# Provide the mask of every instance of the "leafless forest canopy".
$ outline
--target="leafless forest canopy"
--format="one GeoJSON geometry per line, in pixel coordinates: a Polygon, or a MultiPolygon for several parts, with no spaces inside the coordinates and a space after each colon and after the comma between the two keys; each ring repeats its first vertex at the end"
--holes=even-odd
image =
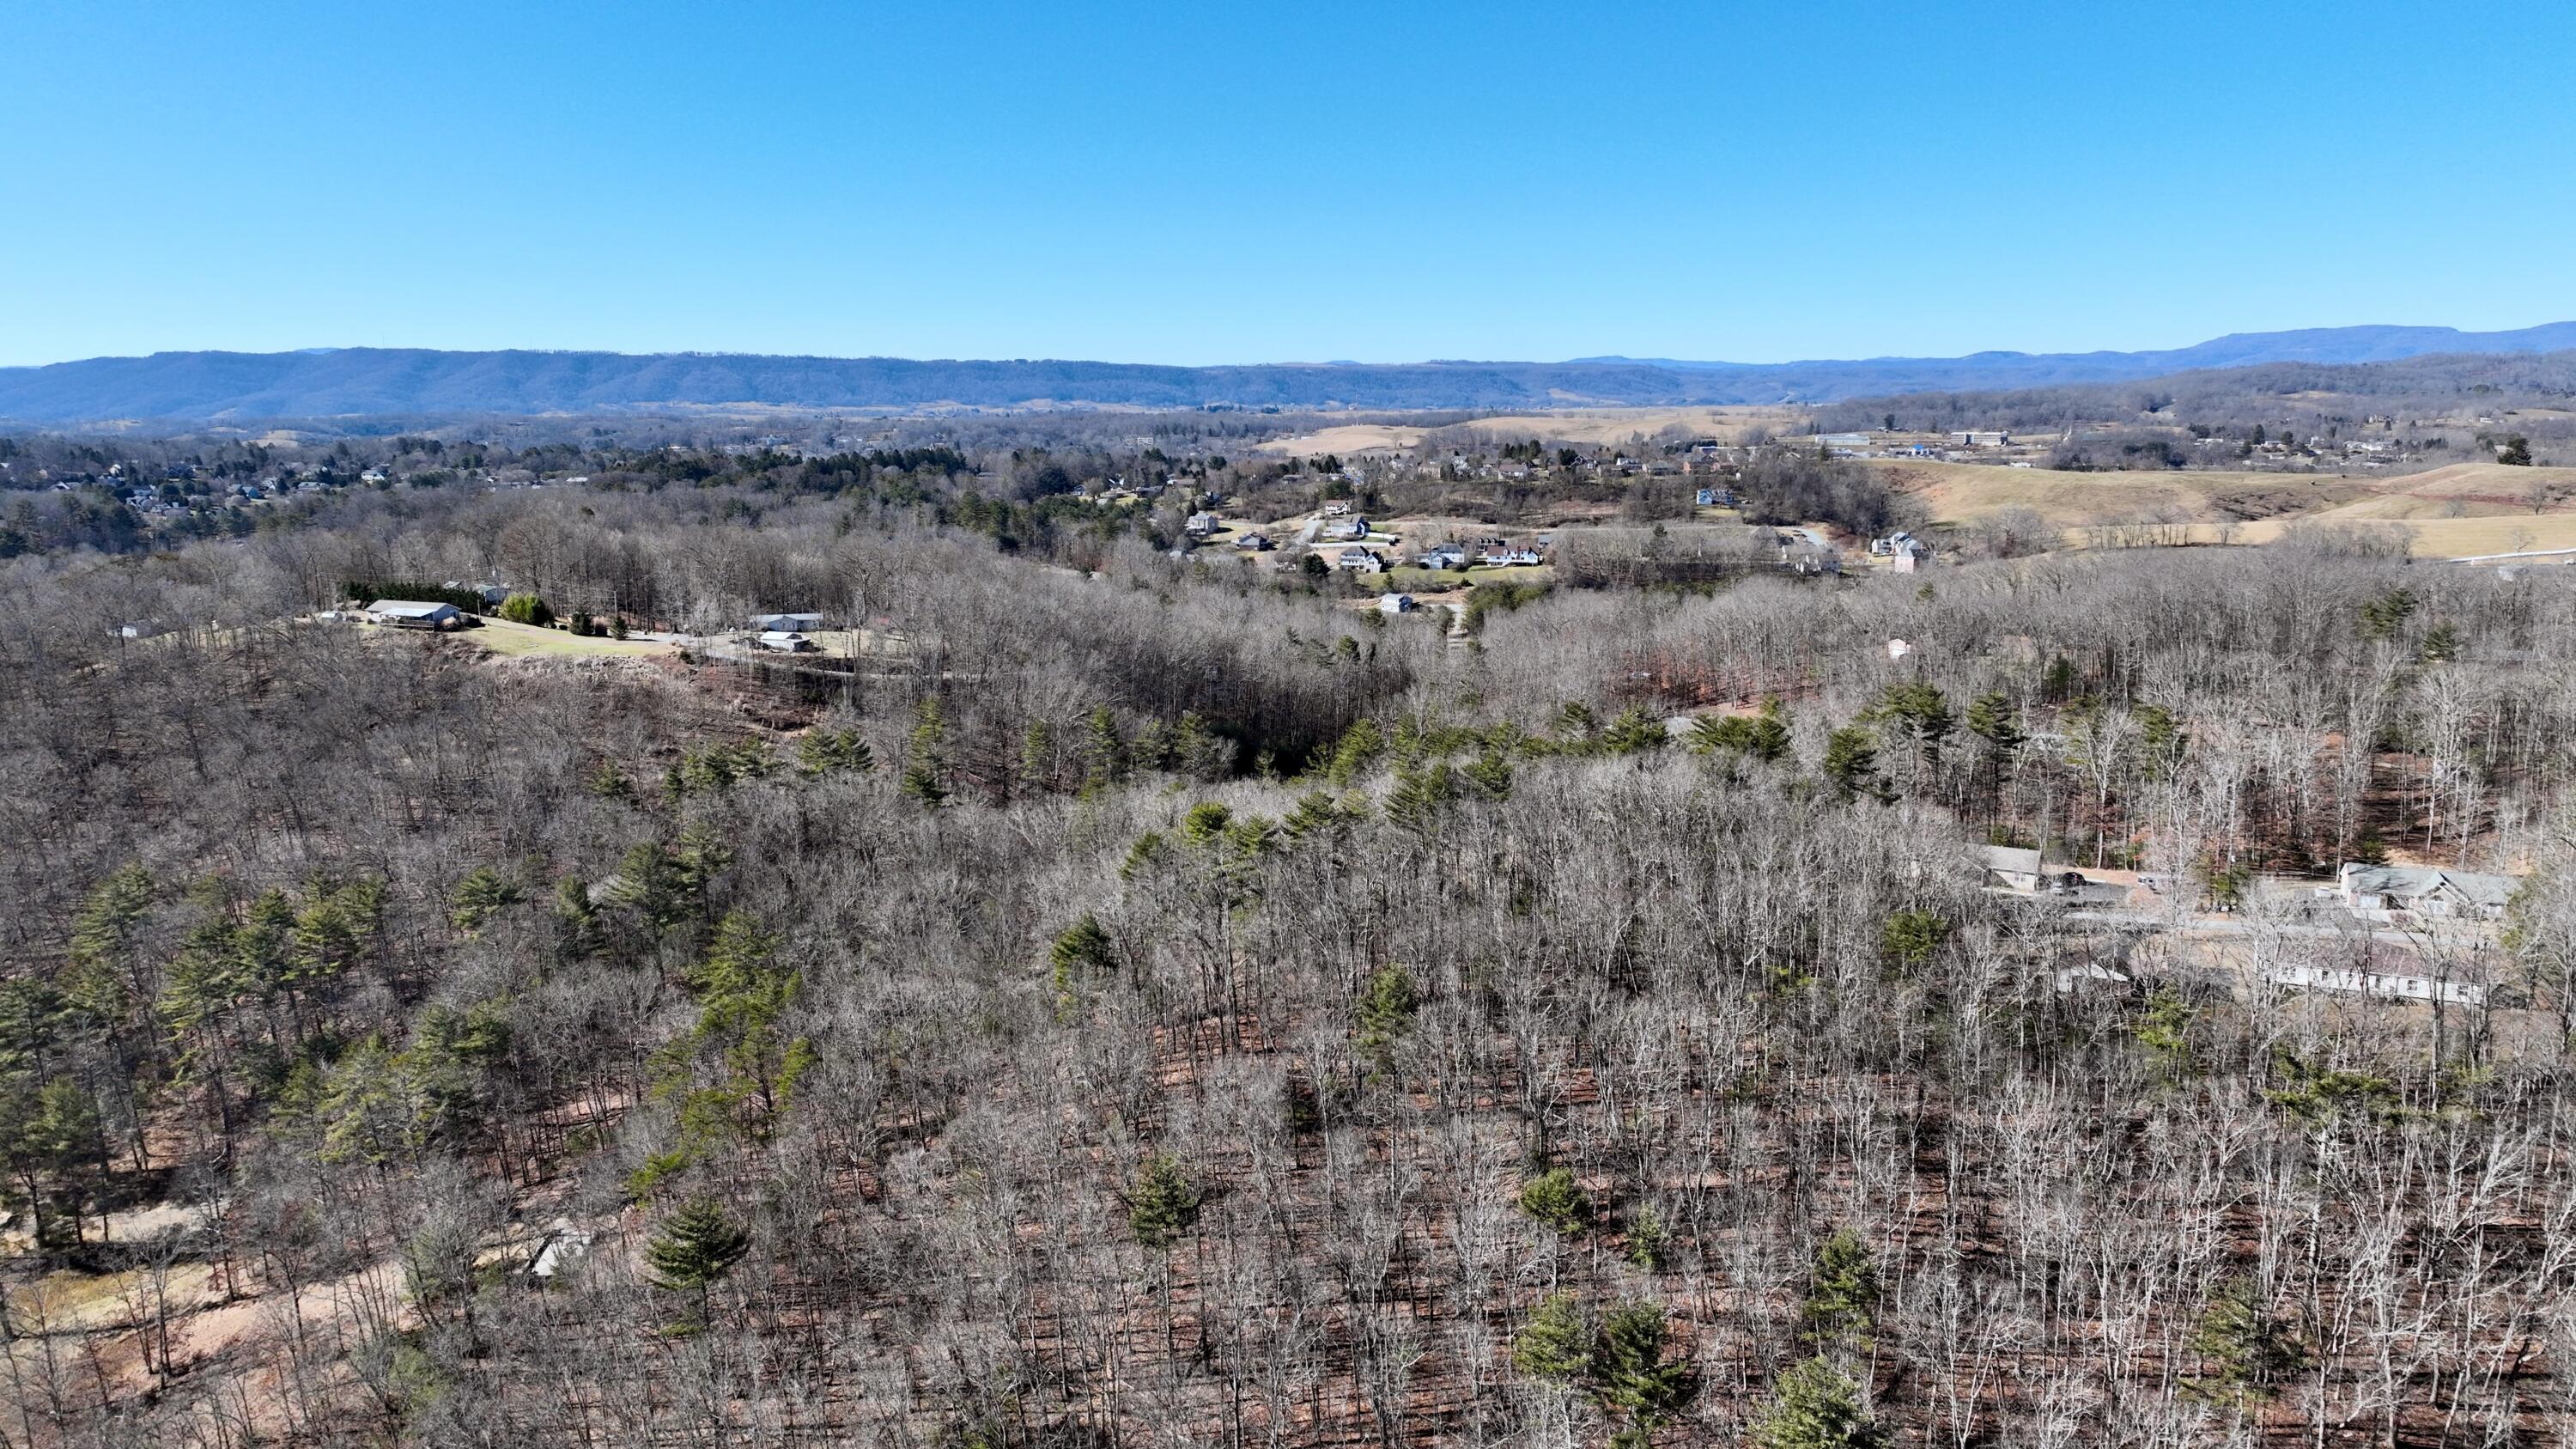
{"type": "Polygon", "coordinates": [[[0,1132],[12,1220],[0,1445],[1689,1445],[2563,1445],[2576,1407],[2576,1084],[2572,1084],[2576,589],[2305,544],[2049,555],[1902,577],[1601,577],[1471,610],[1471,627],[1354,610],[1334,586],[1059,518],[1047,470],[1206,472],[1212,435],[1147,458],[1035,433],[861,471],[689,477],[640,448],[587,488],[380,491],[140,554],[57,531],[1,566],[0,1132]],[[2430,1007],[2281,990],[2283,969],[2376,969],[2384,941],[2257,907],[2245,882],[2386,857],[2524,876],[2501,931],[2439,966],[2493,990],[2430,1007]],[[622,627],[717,631],[759,610],[812,610],[865,639],[841,668],[727,655],[493,654],[471,638],[317,621],[356,581],[489,579],[622,627]],[[2243,898],[2222,941],[1984,888],[1973,847],[1995,843],[2164,880],[2175,919],[2243,898]]]}

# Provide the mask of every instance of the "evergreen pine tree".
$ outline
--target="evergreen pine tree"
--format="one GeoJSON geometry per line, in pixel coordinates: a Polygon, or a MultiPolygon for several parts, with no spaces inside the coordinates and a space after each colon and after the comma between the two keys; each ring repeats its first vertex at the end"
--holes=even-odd
{"type": "Polygon", "coordinates": [[[2071,661],[2061,655],[2053,656],[2043,676],[2042,689],[2043,696],[2049,703],[2062,703],[2073,697],[2076,687],[2076,675],[2071,661]]]}
{"type": "Polygon", "coordinates": [[[1783,1374],[1775,1388],[1772,1403],[1752,1429],[1752,1442],[1760,1449],[1873,1449],[1885,1441],[1860,1404],[1858,1385],[1821,1356],[1804,1361],[1783,1374]]]}
{"type": "Polygon", "coordinates": [[[1049,954],[1053,983],[1056,990],[1059,1018],[1069,1015],[1076,1003],[1076,989],[1085,979],[1107,975],[1117,965],[1113,940],[1092,914],[1087,913],[1055,939],[1049,954]]]}
{"type": "Polygon", "coordinates": [[[1821,1243],[1816,1250],[1809,1292],[1803,1305],[1804,1337],[1821,1350],[1868,1345],[1881,1292],[1873,1258],[1858,1236],[1848,1227],[1838,1229],[1821,1243]]]}
{"type": "Polygon", "coordinates": [[[1868,730],[1858,724],[1835,730],[1829,738],[1822,764],[1823,773],[1844,800],[1850,800],[1865,795],[1877,796],[1882,788],[1878,779],[1876,747],[1868,730]]]}
{"type": "Polygon", "coordinates": [[[1360,995],[1355,1012],[1359,1028],[1359,1045],[1383,1064],[1395,1042],[1408,1031],[1418,1005],[1418,994],[1411,976],[1400,966],[1388,965],[1372,975],[1360,995]]]}
{"type": "Polygon", "coordinates": [[[856,728],[834,731],[818,727],[808,731],[799,741],[799,769],[804,774],[817,777],[837,773],[866,773],[874,769],[873,751],[856,728]]]}
{"type": "Polygon", "coordinates": [[[646,1260],[654,1284],[667,1290],[695,1295],[698,1318],[703,1319],[711,1286],[725,1278],[750,1249],[749,1235],[733,1223],[719,1204],[708,1198],[695,1198],[681,1206],[646,1245],[646,1260]]]}
{"type": "Polygon", "coordinates": [[[1604,1317],[1589,1370],[1597,1392],[1607,1407],[1626,1412],[1639,1432],[1650,1431],[1687,1403],[1697,1390],[1696,1377],[1686,1360],[1663,1361],[1667,1324],[1665,1309],[1653,1303],[1636,1303],[1618,1309],[1604,1317]]]}
{"type": "Polygon", "coordinates": [[[1053,730],[1047,721],[1040,719],[1031,722],[1024,731],[1019,762],[1020,781],[1025,789],[1040,791],[1050,790],[1055,787],[1053,730]]]}
{"type": "Polygon", "coordinates": [[[1231,772],[1235,756],[1234,742],[1210,729],[1198,712],[1190,711],[1183,714],[1172,734],[1168,753],[1173,768],[1198,780],[1211,782],[1225,778],[1231,772]]]}
{"type": "Polygon", "coordinates": [[[1095,794],[1116,785],[1124,776],[1128,761],[1127,748],[1119,734],[1114,714],[1105,706],[1095,707],[1087,719],[1082,754],[1084,773],[1082,788],[1085,794],[1095,794]]]}
{"type": "Polygon", "coordinates": [[[1639,1206],[1627,1231],[1626,1257],[1639,1267],[1652,1272],[1661,1266],[1668,1243],[1668,1234],[1660,1215],[1652,1205],[1639,1206]]]}
{"type": "Polygon", "coordinates": [[[2269,1398],[2272,1384],[2281,1376],[2305,1366],[2309,1358],[2287,1325],[2270,1312],[2252,1275],[2240,1274],[2228,1277],[2208,1299],[2189,1346],[2216,1365],[2215,1383],[2239,1397],[2269,1398]]]}
{"type": "Polygon", "coordinates": [[[1527,1377],[1556,1382],[1570,1382],[1584,1375],[1591,1363],[1592,1330],[1573,1295],[1556,1291],[1542,1301],[1512,1342],[1513,1366],[1527,1377]]]}
{"type": "Polygon", "coordinates": [[[1527,1182],[1516,1197],[1516,1204],[1523,1213],[1561,1233],[1571,1234],[1581,1231],[1590,1221],[1590,1204],[1588,1198],[1569,1170],[1557,1166],[1527,1182]]]}
{"type": "Polygon", "coordinates": [[[1398,829],[1418,839],[1428,839],[1438,831],[1442,808],[1455,794],[1454,773],[1445,760],[1422,765],[1401,765],[1385,803],[1386,820],[1398,829]]]}
{"type": "Polygon", "coordinates": [[[618,872],[602,885],[605,899],[635,912],[651,932],[658,935],[669,931],[693,918],[698,908],[690,877],[675,854],[660,844],[646,841],[631,848],[622,859],[618,872]]]}
{"type": "Polygon", "coordinates": [[[140,864],[128,864],[110,875],[85,900],[75,920],[72,942],[71,964],[87,970],[117,966],[156,894],[152,877],[140,864]]]}
{"type": "Polygon", "coordinates": [[[1174,1157],[1158,1152],[1144,1161],[1129,1194],[1129,1224],[1139,1243],[1149,1249],[1168,1248],[1195,1225],[1199,1214],[1200,1192],[1174,1157]]]}
{"type": "Polygon", "coordinates": [[[1997,691],[1979,695],[1971,704],[1964,720],[1970,732],[1985,740],[1998,755],[2009,756],[2024,743],[2025,737],[2007,696],[1997,691]]]}
{"type": "Polygon", "coordinates": [[[1372,720],[1363,717],[1351,725],[1337,745],[1326,770],[1327,780],[1337,788],[1349,789],[1385,749],[1384,735],[1372,720]]]}
{"type": "Polygon", "coordinates": [[[1631,707],[1615,717],[1603,734],[1603,744],[1613,754],[1631,754],[1650,753],[1661,748],[1670,739],[1664,720],[1650,714],[1641,707],[1631,707]]]}
{"type": "Polygon", "coordinates": [[[1497,802],[1508,800],[1513,789],[1514,777],[1508,755],[1500,745],[1489,741],[1475,760],[1463,768],[1461,775],[1482,799],[1497,802]]]}
{"type": "Polygon", "coordinates": [[[471,936],[499,912],[522,899],[523,894],[515,882],[487,866],[476,868],[459,883],[452,900],[451,923],[460,934],[471,936]]]}
{"type": "Polygon", "coordinates": [[[1326,791],[1316,790],[1301,796],[1296,805],[1284,819],[1283,828],[1291,840],[1302,841],[1318,836],[1339,840],[1365,813],[1352,811],[1326,791]]]}
{"type": "Polygon", "coordinates": [[[558,881],[554,911],[557,961],[567,964],[586,958],[596,952],[600,944],[598,922],[587,884],[577,877],[567,875],[558,881]]]}
{"type": "Polygon", "coordinates": [[[1895,912],[1885,922],[1882,932],[1882,948],[1889,958],[1909,970],[1918,970],[1929,962],[1933,954],[1948,936],[1950,923],[1936,913],[1918,908],[1895,912]]]}
{"type": "Polygon", "coordinates": [[[326,980],[356,966],[377,934],[381,922],[382,883],[372,878],[364,878],[338,886],[317,882],[305,906],[297,912],[291,937],[291,980],[298,983],[326,980]]]}
{"type": "Polygon", "coordinates": [[[901,788],[905,794],[932,808],[939,806],[948,796],[947,778],[946,733],[943,713],[937,696],[929,696],[921,702],[907,752],[906,767],[901,779],[901,788]]]}
{"type": "Polygon", "coordinates": [[[1704,715],[1695,720],[1687,747],[1692,753],[1704,756],[1734,755],[1773,763],[1788,756],[1791,740],[1780,702],[1776,698],[1767,700],[1759,713],[1752,716],[1704,715]]]}

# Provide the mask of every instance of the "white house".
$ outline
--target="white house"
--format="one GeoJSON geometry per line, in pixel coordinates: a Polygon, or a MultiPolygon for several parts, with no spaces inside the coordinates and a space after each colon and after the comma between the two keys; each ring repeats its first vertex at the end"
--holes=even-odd
{"type": "Polygon", "coordinates": [[[777,633],[802,634],[819,629],[822,625],[822,615],[811,613],[771,613],[756,615],[749,621],[749,630],[759,633],[777,633]]]}
{"type": "Polygon", "coordinates": [[[1403,614],[1412,612],[1418,607],[1412,595],[1401,593],[1391,593],[1380,597],[1377,606],[1380,612],[1388,614],[1403,614]]]}
{"type": "Polygon", "coordinates": [[[1383,562],[1377,554],[1367,549],[1354,547],[1340,550],[1335,559],[1335,566],[1340,569],[1366,573],[1375,573],[1383,571],[1383,562]]]}
{"type": "Polygon", "coordinates": [[[2280,964],[2266,969],[2263,976],[2276,985],[2397,1000],[2438,1001],[2448,1005],[2481,1006],[2487,1002],[2488,988],[2483,984],[2442,979],[2412,974],[2367,972],[2353,969],[2280,964]]]}

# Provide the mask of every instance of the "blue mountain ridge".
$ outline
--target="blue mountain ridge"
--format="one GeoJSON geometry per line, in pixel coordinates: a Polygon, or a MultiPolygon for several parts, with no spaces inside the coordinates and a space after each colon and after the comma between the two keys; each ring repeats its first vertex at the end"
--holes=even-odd
{"type": "Polygon", "coordinates": [[[2003,389],[2143,379],[2184,371],[2285,362],[2359,364],[2446,353],[2532,353],[2576,348],[2576,321],[2510,331],[2473,333],[2443,327],[2359,326],[2231,335],[2176,350],[2044,354],[1992,351],[1951,358],[1883,358],[1755,364],[1603,356],[1556,362],[1286,363],[1191,367],[1061,360],[932,360],[684,353],[642,355],[580,351],[317,348],[281,353],[190,351],[0,369],[0,421],[51,426],[111,420],[194,422],[267,418],[561,413],[737,405],[814,409],[1061,406],[1351,408],[1528,408],[1823,401],[1910,392],[2003,389]]]}

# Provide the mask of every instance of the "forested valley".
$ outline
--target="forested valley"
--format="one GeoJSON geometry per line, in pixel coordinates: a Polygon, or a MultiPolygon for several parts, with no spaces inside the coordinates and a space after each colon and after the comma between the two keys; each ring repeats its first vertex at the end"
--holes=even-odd
{"type": "Polygon", "coordinates": [[[1031,486],[999,526],[897,496],[722,487],[368,493],[288,527],[116,558],[70,544],[0,562],[0,1146],[10,1220],[0,1445],[1765,1445],[2558,1445],[2576,1438],[2576,938],[2576,593],[2555,580],[2351,554],[2328,535],[2276,546],[2060,553],[1912,576],[1756,577],[1691,589],[1525,589],[1448,624],[1357,609],[1316,581],[1176,556],[1132,532],[1026,527],[1053,488],[1031,486]],[[2281,987],[2282,970],[2372,969],[2377,934],[2299,926],[2246,886],[2391,857],[2521,877],[2473,1003],[2376,1001],[2281,987]],[[814,609],[869,637],[848,668],[719,656],[559,657],[328,619],[357,582],[498,577],[573,611],[649,625],[814,609]],[[1986,885],[1978,847],[2017,846],[2165,882],[2174,919],[2235,903],[2225,948],[1986,885]]]}

